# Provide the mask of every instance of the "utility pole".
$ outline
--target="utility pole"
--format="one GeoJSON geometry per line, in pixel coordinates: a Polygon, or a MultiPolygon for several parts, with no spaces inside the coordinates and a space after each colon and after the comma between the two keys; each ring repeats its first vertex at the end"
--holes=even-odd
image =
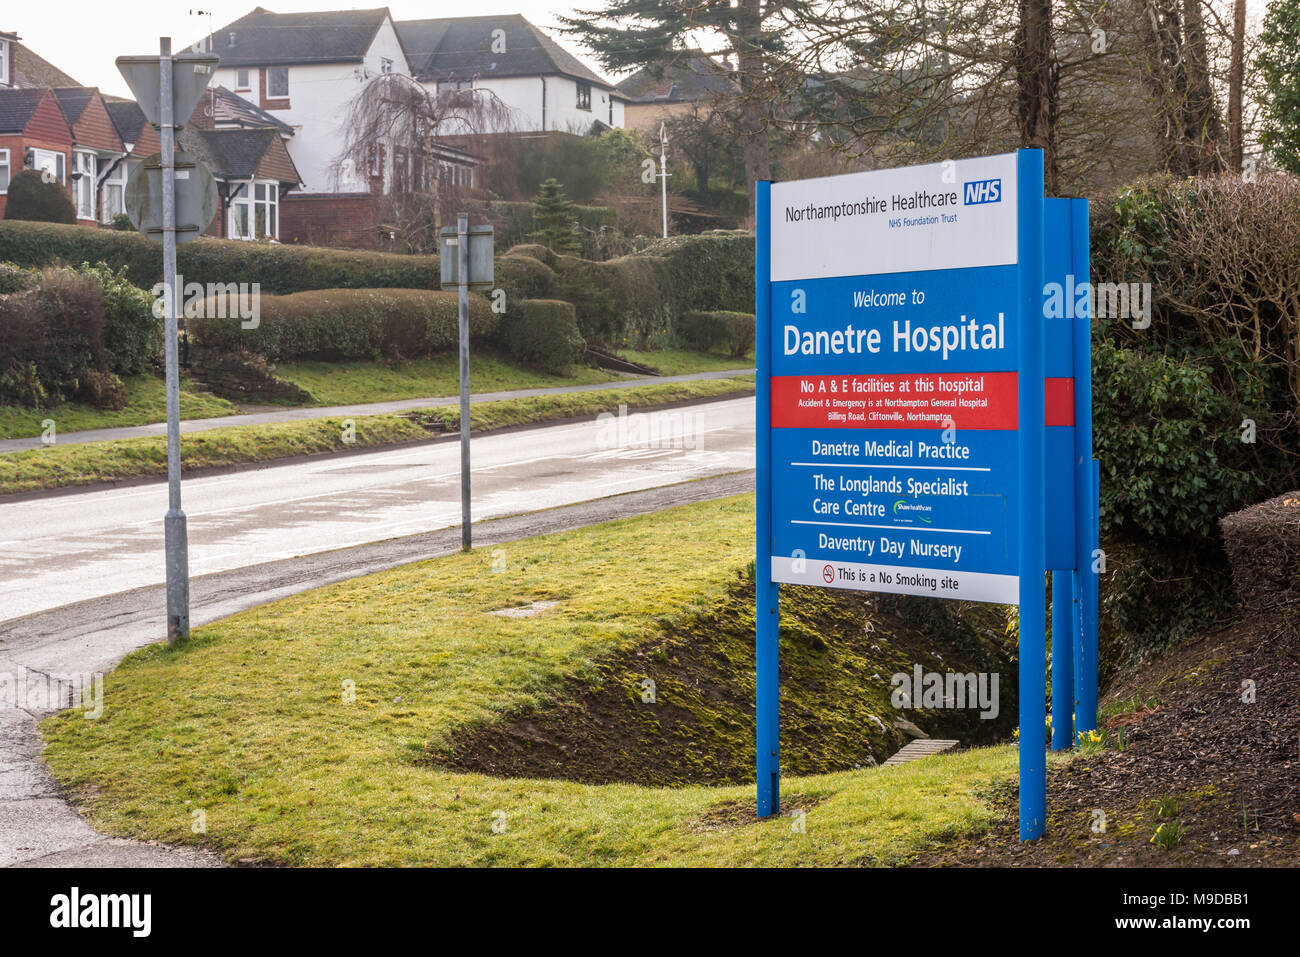
{"type": "Polygon", "coordinates": [[[216,184],[207,168],[176,148],[176,132],[190,116],[206,88],[219,57],[202,54],[172,55],[171,38],[161,37],[158,56],[122,56],[114,61],[149,122],[159,129],[161,150],[132,172],[125,191],[126,209],[137,229],[147,237],[161,240],[163,257],[164,340],[168,470],[168,509],[164,519],[167,628],[169,642],[187,639],[190,631],[187,521],[181,505],[178,330],[180,311],[177,266],[177,244],[197,238],[212,220],[218,202],[216,184]],[[178,180],[177,168],[184,170],[184,178],[178,180]]]}
{"type": "Polygon", "coordinates": [[[469,239],[466,213],[459,213],[457,224],[457,237],[459,340],[460,416],[461,480],[462,515],[462,549],[469,552],[472,543],[471,516],[470,437],[469,336],[469,239]]]}
{"type": "Polygon", "coordinates": [[[160,125],[163,214],[162,234],[165,311],[165,361],[169,507],[164,521],[168,641],[173,642],[187,639],[190,632],[187,522],[181,503],[180,474],[178,317],[176,210],[175,183],[175,124],[173,94],[173,66],[170,37],[160,38],[160,125]]]}
{"type": "Polygon", "coordinates": [[[660,157],[661,202],[662,208],[662,232],[663,238],[668,238],[668,212],[666,190],[666,180],[670,174],[666,170],[666,131],[665,124],[661,122],[660,139],[661,150],[660,157]]]}

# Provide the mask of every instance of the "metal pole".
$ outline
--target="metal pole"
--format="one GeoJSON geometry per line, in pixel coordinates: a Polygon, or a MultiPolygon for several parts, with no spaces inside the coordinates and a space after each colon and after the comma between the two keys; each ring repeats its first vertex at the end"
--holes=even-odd
{"type": "Polygon", "coordinates": [[[175,180],[175,119],[173,109],[171,39],[163,36],[160,40],[160,124],[163,212],[163,273],[165,304],[165,361],[169,508],[165,517],[165,546],[167,623],[168,641],[175,642],[189,637],[189,591],[186,517],[181,506],[180,469],[178,317],[175,180]]]}
{"type": "Polygon", "coordinates": [[[1022,842],[1037,839],[1044,831],[1046,796],[1046,717],[1045,584],[1046,562],[1045,519],[1045,410],[1044,379],[1045,334],[1042,301],[1044,251],[1043,152],[1035,149],[1018,150],[1019,375],[1019,495],[1021,500],[1019,528],[1019,664],[1018,687],[1019,721],[1019,836],[1022,842]]]}
{"type": "MultiPolygon", "coordinates": [[[[1075,316],[1074,340],[1076,496],[1076,569],[1079,609],[1075,677],[1075,698],[1076,732],[1094,731],[1097,727],[1098,663],[1097,617],[1100,579],[1094,568],[1094,549],[1098,548],[1098,513],[1099,474],[1093,453],[1091,354],[1091,306],[1089,302],[1087,316],[1075,316]]],[[[1090,282],[1089,205],[1088,199],[1073,199],[1071,203],[1071,242],[1073,267],[1077,282],[1090,282]]]]}
{"type": "Polygon", "coordinates": [[[779,587],[771,579],[772,557],[771,416],[770,412],[771,352],[770,217],[770,182],[761,181],[756,184],[756,257],[755,264],[757,329],[756,460],[756,550],[755,561],[756,617],[756,757],[757,815],[767,817],[779,812],[779,587]]]}
{"type": "Polygon", "coordinates": [[[661,147],[660,168],[661,190],[662,222],[663,238],[668,238],[668,216],[666,196],[666,182],[667,178],[666,167],[666,137],[664,124],[661,123],[661,147]]]}
{"type": "Polygon", "coordinates": [[[1052,750],[1069,750],[1073,744],[1074,667],[1076,606],[1074,595],[1072,570],[1052,570],[1052,651],[1051,688],[1052,750]]]}
{"type": "Polygon", "coordinates": [[[459,322],[460,423],[462,523],[462,549],[468,551],[471,547],[470,422],[469,351],[469,261],[467,217],[463,213],[458,215],[457,230],[458,296],[459,322]]]}

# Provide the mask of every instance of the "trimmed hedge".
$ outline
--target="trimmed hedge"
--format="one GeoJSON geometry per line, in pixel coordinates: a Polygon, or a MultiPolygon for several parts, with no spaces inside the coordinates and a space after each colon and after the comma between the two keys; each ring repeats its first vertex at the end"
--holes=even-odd
{"type": "Polygon", "coordinates": [[[46,181],[43,171],[33,169],[25,169],[13,176],[7,187],[7,201],[5,211],[5,219],[17,221],[32,221],[50,223],[75,224],[77,219],[76,209],[66,189],[56,181],[46,181]]]}
{"type": "MultiPolygon", "coordinates": [[[[438,256],[397,254],[303,246],[254,243],[204,238],[178,247],[178,270],[187,283],[260,283],[263,293],[284,294],[317,289],[348,288],[438,289],[440,283],[438,256]]],[[[58,263],[105,263],[116,272],[125,267],[130,282],[146,290],[162,279],[161,246],[135,232],[41,223],[0,221],[0,260],[21,266],[42,267],[58,263]]]]}
{"type": "Polygon", "coordinates": [[[503,336],[512,356],[521,363],[535,366],[547,372],[567,376],[581,359],[585,350],[584,340],[578,328],[574,307],[571,303],[555,300],[526,300],[520,304],[518,315],[509,317],[503,325],[503,336]]]}
{"type": "MultiPolygon", "coordinates": [[[[215,298],[206,301],[203,311],[206,317],[186,320],[200,347],[226,353],[245,350],[257,352],[273,362],[297,359],[356,360],[423,357],[454,348],[458,342],[458,298],[456,292],[396,289],[330,289],[279,296],[262,295],[257,327],[244,330],[240,318],[218,318],[223,311],[228,317],[236,312],[215,298]]],[[[483,296],[470,295],[470,328],[472,341],[486,339],[495,333],[499,319],[483,296]]]]}
{"type": "Polygon", "coordinates": [[[80,274],[92,277],[99,283],[103,299],[105,319],[105,347],[109,354],[112,370],[119,375],[127,376],[145,373],[161,360],[164,344],[164,320],[161,307],[155,312],[155,300],[150,294],[133,285],[127,277],[125,267],[115,272],[103,264],[93,266],[83,263],[77,270],[80,274]]]}
{"type": "Polygon", "coordinates": [[[1242,604],[1252,612],[1265,612],[1275,608],[1300,604],[1300,491],[1293,491],[1224,517],[1220,524],[1237,591],[1242,604]]]}
{"type": "Polygon", "coordinates": [[[753,313],[753,288],[754,235],[747,233],[722,231],[657,241],[642,251],[600,263],[569,256],[557,257],[555,268],[559,276],[555,297],[574,303],[582,334],[618,347],[639,344],[653,337],[677,332],[677,325],[689,311],[732,311],[753,313]]]}
{"type": "Polygon", "coordinates": [[[693,311],[687,313],[678,323],[678,336],[683,343],[700,351],[717,353],[733,358],[743,358],[754,348],[756,335],[755,316],[747,313],[724,311],[693,311]]]}

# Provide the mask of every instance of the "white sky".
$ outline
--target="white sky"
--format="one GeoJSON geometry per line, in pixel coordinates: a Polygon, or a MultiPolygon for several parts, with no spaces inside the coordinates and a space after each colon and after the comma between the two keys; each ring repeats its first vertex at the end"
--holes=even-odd
{"type": "MultiPolygon", "coordinates": [[[[193,15],[192,10],[212,11],[212,29],[218,29],[260,6],[278,13],[387,7],[395,20],[520,13],[582,59],[600,75],[607,75],[580,47],[556,30],[555,12],[568,15],[575,8],[560,0],[470,0],[466,4],[441,0],[394,0],[390,2],[352,3],[323,0],[204,0],[196,3],[185,0],[38,0],[0,0],[0,30],[17,32],[26,46],[85,85],[99,87],[103,92],[130,97],[130,93],[114,64],[116,56],[157,54],[159,36],[171,36],[176,51],[209,34],[209,17],[193,15]]],[[[600,8],[601,0],[577,1],[576,8],[600,8]]]]}

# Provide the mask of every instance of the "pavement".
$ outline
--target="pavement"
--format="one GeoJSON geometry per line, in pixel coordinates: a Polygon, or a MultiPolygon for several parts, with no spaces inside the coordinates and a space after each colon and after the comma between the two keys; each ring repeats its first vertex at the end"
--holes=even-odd
{"type": "MultiPolygon", "coordinates": [[[[44,716],[71,705],[94,712],[96,679],[132,650],[165,637],[161,540],[166,486],[102,490],[1,504],[0,580],[21,585],[7,588],[0,611],[0,726],[0,866],[220,866],[219,857],[202,851],[109,838],[92,829],[63,797],[42,764],[36,724],[44,716]]],[[[349,455],[346,460],[297,462],[225,476],[187,480],[183,496],[190,514],[191,620],[193,627],[308,589],[453,552],[460,548],[457,444],[349,455]]],[[[643,448],[634,441],[610,441],[609,423],[570,423],[475,438],[475,545],[492,545],[753,490],[753,399],[746,397],[671,410],[688,427],[687,448],[643,448]]]]}
{"type": "MultiPolygon", "coordinates": [[[[297,407],[220,417],[184,420],[179,424],[182,434],[236,426],[257,425],[327,418],[390,414],[431,407],[457,404],[460,396],[452,395],[332,407],[297,407]]],[[[754,374],[754,368],[747,368],[660,377],[632,377],[596,384],[479,393],[471,394],[471,404],[475,403],[623,388],[635,385],[650,385],[733,378],[754,374]]],[[[59,433],[56,440],[59,445],[72,445],[93,442],[166,435],[166,422],[145,425],[59,433]]],[[[45,448],[40,436],[0,440],[0,453],[45,448]]]]}

